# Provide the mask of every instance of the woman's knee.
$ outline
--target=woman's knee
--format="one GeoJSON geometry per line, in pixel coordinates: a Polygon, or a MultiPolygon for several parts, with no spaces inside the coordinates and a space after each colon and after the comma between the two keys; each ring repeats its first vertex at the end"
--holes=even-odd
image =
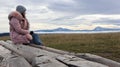
{"type": "Polygon", "coordinates": [[[31,35],[30,34],[26,34],[27,39],[32,40],[33,39],[31,35]]]}

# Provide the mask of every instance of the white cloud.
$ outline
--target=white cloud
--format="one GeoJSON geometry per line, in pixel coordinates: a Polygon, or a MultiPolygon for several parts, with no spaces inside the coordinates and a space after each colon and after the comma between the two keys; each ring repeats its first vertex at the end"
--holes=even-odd
{"type": "MultiPolygon", "coordinates": [[[[110,20],[120,20],[120,15],[119,14],[117,15],[103,15],[97,14],[93,14],[91,15],[81,15],[76,17],[72,19],[70,19],[74,21],[81,22],[83,24],[89,24],[87,25],[91,24],[89,25],[95,24],[92,22],[103,20],[103,19],[110,20]]],[[[99,21],[98,23],[100,24],[99,21]]]]}
{"type": "Polygon", "coordinates": [[[97,14],[93,14],[91,15],[81,15],[74,18],[72,19],[75,20],[83,19],[94,20],[100,20],[102,18],[115,19],[120,19],[120,14],[116,15],[117,14],[113,15],[107,15],[97,14]]]}
{"type": "Polygon", "coordinates": [[[31,23],[30,28],[30,30],[34,30],[45,29],[53,29],[59,27],[56,25],[44,23],[31,23]]]}
{"type": "Polygon", "coordinates": [[[108,27],[115,28],[120,27],[120,26],[116,24],[119,24],[119,21],[115,23],[116,22],[111,20],[120,20],[120,10],[118,9],[120,5],[118,4],[119,0],[113,1],[115,0],[100,0],[99,3],[93,0],[51,0],[35,0],[37,1],[31,0],[10,0],[12,1],[6,0],[1,0],[0,3],[1,8],[0,13],[1,13],[0,18],[0,22],[1,24],[4,23],[4,25],[0,26],[0,33],[1,31],[3,32],[8,31],[9,27],[8,20],[8,15],[10,12],[15,10],[17,5],[21,4],[27,8],[27,17],[31,25],[31,30],[44,29],[51,29],[59,27],[62,27],[76,30],[85,29],[92,29],[96,27],[97,26],[108,27]],[[107,3],[111,3],[112,4],[107,4],[107,3]],[[10,3],[5,3],[8,2],[10,3]],[[109,22],[110,20],[110,24],[109,22]]]}

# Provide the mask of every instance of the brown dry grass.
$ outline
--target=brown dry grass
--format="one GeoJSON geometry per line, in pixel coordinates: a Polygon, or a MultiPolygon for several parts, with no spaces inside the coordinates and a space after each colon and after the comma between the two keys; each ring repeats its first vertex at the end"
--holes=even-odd
{"type": "MultiPolygon", "coordinates": [[[[54,48],[68,51],[72,52],[81,53],[90,53],[102,56],[108,58],[109,58],[116,61],[120,62],[120,33],[103,33],[105,34],[101,33],[103,34],[48,34],[40,35],[40,37],[42,40],[46,45],[47,46],[54,48]]],[[[11,39],[7,36],[3,37],[0,37],[0,40],[6,40],[11,39]]]]}
{"type": "Polygon", "coordinates": [[[116,61],[120,62],[120,33],[107,33],[103,34],[52,34],[40,35],[41,38],[44,43],[48,45],[47,46],[54,48],[68,51],[72,52],[81,53],[90,53],[95,54],[108,58],[112,59],[116,61]]]}

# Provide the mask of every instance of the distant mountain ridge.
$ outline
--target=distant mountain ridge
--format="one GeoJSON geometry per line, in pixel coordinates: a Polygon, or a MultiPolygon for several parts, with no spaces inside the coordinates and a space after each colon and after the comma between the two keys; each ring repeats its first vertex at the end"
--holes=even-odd
{"type": "Polygon", "coordinates": [[[49,32],[62,31],[74,31],[66,28],[63,28],[59,27],[59,28],[47,30],[37,30],[34,32],[49,32]]]}
{"type": "Polygon", "coordinates": [[[0,36],[9,36],[9,33],[0,33],[0,36]]]}
{"type": "Polygon", "coordinates": [[[37,30],[34,32],[50,32],[63,31],[67,31],[65,32],[71,31],[75,31],[73,32],[78,31],[120,31],[120,28],[116,29],[112,28],[107,28],[99,27],[100,26],[97,27],[92,30],[73,30],[65,28],[60,27],[55,29],[45,30],[37,30]]]}
{"type": "MultiPolygon", "coordinates": [[[[105,31],[114,31],[112,32],[116,31],[120,32],[120,28],[115,29],[113,28],[104,28],[99,26],[97,27],[92,30],[73,30],[65,28],[60,27],[55,29],[43,30],[37,30],[33,32],[63,32],[61,31],[66,32],[88,32],[97,31],[95,32],[100,31],[102,31],[100,32],[105,31]]],[[[9,32],[5,32],[7,33],[0,33],[0,36],[9,36],[9,32]]]]}
{"type": "Polygon", "coordinates": [[[60,28],[62,27],[54,29],[52,30],[57,31],[72,31],[72,30],[65,28],[60,28]]]}
{"type": "Polygon", "coordinates": [[[94,31],[111,31],[120,30],[120,28],[116,29],[112,28],[107,28],[99,27],[99,26],[95,28],[94,31]]]}

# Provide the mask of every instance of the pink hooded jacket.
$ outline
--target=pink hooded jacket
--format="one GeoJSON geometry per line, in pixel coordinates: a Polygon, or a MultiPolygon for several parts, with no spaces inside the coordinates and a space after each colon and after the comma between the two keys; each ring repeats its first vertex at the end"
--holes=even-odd
{"type": "Polygon", "coordinates": [[[21,14],[19,12],[15,11],[13,12],[11,12],[8,17],[9,21],[10,29],[10,37],[13,43],[16,44],[29,43],[29,41],[26,37],[26,34],[29,34],[29,24],[27,20],[28,19],[23,18],[21,14]]]}

